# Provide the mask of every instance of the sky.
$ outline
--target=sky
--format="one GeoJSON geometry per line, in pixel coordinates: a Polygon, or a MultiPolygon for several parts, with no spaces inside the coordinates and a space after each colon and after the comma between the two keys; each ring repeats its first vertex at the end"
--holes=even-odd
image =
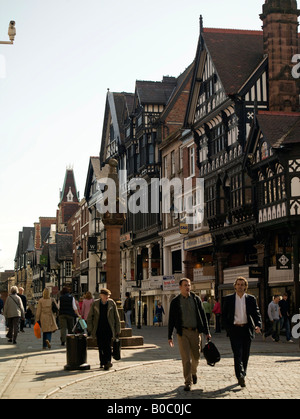
{"type": "Polygon", "coordinates": [[[256,0],[246,3],[241,0],[150,0],[84,0],[0,0],[0,41],[8,41],[8,23],[15,19],[17,32],[14,45],[0,45],[0,271],[13,269],[19,231],[24,227],[31,227],[41,217],[55,216],[59,200],[59,191],[63,186],[66,167],[73,167],[78,190],[83,199],[88,166],[90,157],[99,155],[102,133],[102,128],[107,89],[114,92],[135,92],[135,80],[146,80],[161,81],[163,76],[179,76],[194,59],[199,35],[199,16],[203,15],[204,27],[230,28],[260,30],[262,23],[259,18],[264,0],[256,0]]]}

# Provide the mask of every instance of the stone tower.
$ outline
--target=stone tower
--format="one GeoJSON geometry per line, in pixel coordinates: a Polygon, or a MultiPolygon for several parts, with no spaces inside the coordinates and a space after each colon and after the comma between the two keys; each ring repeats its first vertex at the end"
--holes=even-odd
{"type": "Polygon", "coordinates": [[[264,52],[268,56],[269,70],[269,101],[270,111],[283,111],[288,112],[295,111],[299,111],[299,91],[296,80],[292,76],[292,57],[298,53],[298,18],[300,12],[297,8],[297,0],[266,0],[263,6],[263,13],[259,16],[263,22],[264,52]]]}

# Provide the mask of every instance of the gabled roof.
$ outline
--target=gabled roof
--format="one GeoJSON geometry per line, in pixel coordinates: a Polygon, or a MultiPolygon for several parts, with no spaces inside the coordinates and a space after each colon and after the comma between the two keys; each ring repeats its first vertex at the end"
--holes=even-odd
{"type": "Polygon", "coordinates": [[[134,97],[134,93],[119,92],[121,93],[108,91],[107,95],[103,122],[102,135],[100,150],[100,159],[102,163],[107,159],[105,154],[107,145],[108,134],[110,127],[111,122],[114,128],[114,132],[117,137],[118,145],[122,143],[124,139],[124,122],[133,111],[134,97]]]}
{"type": "MultiPolygon", "coordinates": [[[[182,92],[182,90],[186,89],[186,84],[190,81],[191,75],[193,71],[194,65],[194,60],[185,70],[182,74],[180,74],[176,80],[177,80],[176,87],[173,91],[167,103],[165,108],[160,116],[160,121],[164,121],[172,108],[174,104],[182,92]]],[[[182,118],[183,120],[185,115],[183,115],[182,118]]]]}
{"type": "Polygon", "coordinates": [[[16,260],[20,257],[25,253],[34,251],[34,241],[35,231],[34,227],[23,227],[22,231],[20,232],[19,233],[18,244],[16,252],[15,259],[16,260]]]}
{"type": "Polygon", "coordinates": [[[263,31],[240,30],[230,29],[204,28],[202,35],[209,53],[210,54],[227,95],[236,94],[263,59],[263,31]]]}
{"type": "Polygon", "coordinates": [[[291,144],[300,143],[300,113],[274,112],[259,112],[257,116],[257,120],[259,127],[263,134],[265,138],[273,148],[279,148],[287,144],[291,144]]]}
{"type": "Polygon", "coordinates": [[[85,189],[84,196],[87,201],[89,200],[90,192],[90,190],[94,175],[98,180],[100,177],[101,170],[100,163],[100,158],[95,156],[91,156],[90,159],[87,175],[85,189]]]}
{"type": "Polygon", "coordinates": [[[274,149],[281,150],[287,145],[300,143],[300,113],[292,112],[288,112],[260,111],[256,116],[252,124],[251,130],[247,139],[244,155],[244,166],[247,165],[249,155],[253,155],[256,151],[257,145],[260,139],[260,133],[262,133],[264,140],[274,149]]]}
{"type": "Polygon", "coordinates": [[[158,105],[160,104],[165,105],[168,101],[177,84],[177,78],[173,77],[164,76],[162,82],[154,81],[146,81],[136,80],[136,94],[138,98],[141,105],[148,104],[154,104],[158,105]]]}

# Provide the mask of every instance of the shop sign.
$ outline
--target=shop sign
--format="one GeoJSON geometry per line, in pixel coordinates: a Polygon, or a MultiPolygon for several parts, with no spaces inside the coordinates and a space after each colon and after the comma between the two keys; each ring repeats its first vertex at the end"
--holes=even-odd
{"type": "Polygon", "coordinates": [[[291,254],[287,253],[285,254],[277,254],[276,257],[276,269],[279,270],[290,270],[292,269],[291,254]]]}
{"type": "Polygon", "coordinates": [[[48,256],[46,255],[40,255],[40,265],[45,266],[49,265],[48,264],[48,256]]]}
{"type": "Polygon", "coordinates": [[[163,290],[178,290],[179,288],[179,286],[175,279],[175,276],[171,275],[169,276],[163,276],[163,290]]]}
{"type": "Polygon", "coordinates": [[[189,225],[185,223],[180,223],[179,232],[184,235],[189,233],[189,225]]]}
{"type": "Polygon", "coordinates": [[[126,243],[127,242],[131,242],[132,238],[131,240],[131,233],[127,233],[120,236],[120,244],[126,243]]]}
{"type": "Polygon", "coordinates": [[[264,268],[262,267],[249,267],[249,278],[258,278],[264,275],[264,268]]]}
{"type": "Polygon", "coordinates": [[[88,237],[88,252],[91,252],[96,253],[97,251],[97,237],[95,236],[90,236],[92,237],[88,237]]]}
{"type": "Polygon", "coordinates": [[[186,239],[184,241],[184,250],[190,250],[198,248],[207,246],[212,245],[213,242],[211,234],[208,233],[203,235],[192,238],[186,239]]]}

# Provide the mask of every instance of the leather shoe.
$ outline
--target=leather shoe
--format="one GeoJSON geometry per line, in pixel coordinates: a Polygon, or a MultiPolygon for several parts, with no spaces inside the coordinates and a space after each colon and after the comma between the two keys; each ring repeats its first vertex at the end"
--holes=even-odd
{"type": "Polygon", "coordinates": [[[110,369],[113,365],[111,362],[108,362],[108,363],[104,365],[104,370],[106,370],[106,371],[110,369]]]}
{"type": "Polygon", "coordinates": [[[197,375],[195,374],[196,375],[192,375],[192,378],[193,384],[197,384],[197,375]]]}
{"type": "Polygon", "coordinates": [[[246,387],[245,381],[245,377],[243,376],[241,376],[238,381],[238,384],[242,387],[246,387]]]}
{"type": "Polygon", "coordinates": [[[186,386],[185,384],[184,391],[190,391],[191,389],[191,385],[187,384],[186,386]]]}

